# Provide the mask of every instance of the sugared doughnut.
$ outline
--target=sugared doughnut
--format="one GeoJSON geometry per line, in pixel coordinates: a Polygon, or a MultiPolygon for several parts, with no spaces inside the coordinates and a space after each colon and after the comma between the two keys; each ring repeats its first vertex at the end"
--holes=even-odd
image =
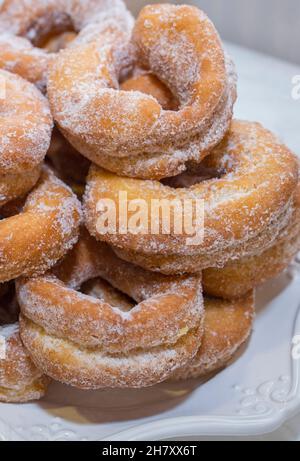
{"type": "Polygon", "coordinates": [[[206,378],[213,373],[225,367],[236,355],[238,351],[247,341],[251,333],[255,316],[254,299],[253,291],[247,295],[240,299],[229,301],[211,298],[205,298],[204,302],[205,308],[204,334],[200,348],[195,358],[186,366],[176,371],[172,379],[179,380],[193,378],[206,378]]]}
{"type": "Polygon", "coordinates": [[[75,196],[67,186],[58,179],[49,170],[44,169],[40,180],[35,188],[27,197],[24,207],[20,213],[0,221],[0,282],[8,281],[23,275],[29,276],[46,271],[56,263],[77,241],[81,216],[80,204],[75,196]]]}
{"type": "Polygon", "coordinates": [[[298,252],[300,251],[300,185],[298,185],[294,200],[294,209],[293,214],[289,223],[280,233],[274,245],[261,253],[260,254],[227,263],[223,268],[211,268],[203,271],[203,284],[205,293],[211,296],[215,296],[227,299],[238,298],[243,296],[248,292],[266,281],[275,277],[284,271],[298,252]]]}
{"type": "Polygon", "coordinates": [[[15,288],[9,284],[1,284],[0,316],[0,402],[25,402],[38,399],[42,397],[46,391],[49,380],[39,372],[33,364],[21,341],[19,334],[19,327],[17,322],[18,316],[18,307],[15,298],[15,288]]]}
{"type": "MultiPolygon", "coordinates": [[[[234,121],[228,134],[221,144],[202,163],[202,167],[209,171],[216,171],[213,178],[198,182],[189,187],[172,187],[166,183],[121,177],[95,166],[90,169],[85,197],[85,213],[86,225],[93,236],[114,246],[115,251],[123,258],[148,269],[168,274],[187,272],[196,272],[209,267],[222,267],[230,260],[255,255],[271,246],[280,232],[287,224],[293,211],[293,198],[298,180],[298,164],[295,156],[271,133],[256,123],[234,121]],[[162,214],[153,216],[152,203],[163,200],[172,205],[174,200],[181,203],[188,200],[193,203],[197,200],[203,200],[204,208],[204,238],[201,244],[190,245],[185,232],[178,234],[172,228],[165,233],[162,214]],[[134,233],[123,229],[119,211],[119,192],[127,193],[127,204],[136,199],[146,202],[148,213],[148,226],[144,225],[141,232],[134,233]],[[100,205],[107,198],[117,209],[115,222],[103,232],[99,230],[98,221],[102,212],[100,205]],[[150,220],[155,218],[157,233],[151,233],[152,224],[150,220]]],[[[170,206],[171,222],[174,221],[175,209],[170,206]]],[[[128,220],[135,214],[128,211],[128,220]]]]}
{"type": "Polygon", "coordinates": [[[5,358],[2,359],[0,354],[0,402],[14,403],[19,402],[26,402],[32,400],[37,400],[44,396],[48,385],[49,381],[34,365],[30,358],[21,341],[19,334],[19,324],[15,324],[0,328],[0,343],[5,349],[5,358]]]}
{"type": "Polygon", "coordinates": [[[201,281],[201,276],[169,277],[147,272],[116,257],[110,248],[102,243],[98,243],[85,232],[75,248],[52,274],[30,279],[20,280],[17,284],[17,291],[22,313],[21,322],[21,337],[29,351],[35,364],[49,376],[57,380],[80,388],[89,389],[104,387],[120,388],[127,387],[146,387],[162,381],[169,377],[175,369],[186,364],[195,356],[201,341],[204,314],[201,281]],[[86,281],[99,276],[133,300],[134,307],[130,310],[130,302],[108,288],[102,285],[100,300],[76,291],[86,281]]]}
{"type": "Polygon", "coordinates": [[[236,97],[236,78],[232,62],[225,56],[220,39],[212,23],[203,12],[194,7],[164,4],[144,7],[135,24],[131,40],[126,42],[122,29],[116,22],[115,30],[105,28],[101,37],[96,41],[78,46],[72,46],[61,52],[51,67],[48,85],[48,94],[55,120],[64,134],[77,150],[98,165],[122,175],[137,177],[157,179],[177,174],[185,170],[188,161],[199,162],[223,137],[229,127],[232,116],[232,110],[236,97]],[[120,87],[126,76],[130,77],[136,66],[148,70],[165,84],[178,102],[178,110],[165,110],[157,99],[140,91],[126,91],[126,83],[120,87]]]}
{"type": "Polygon", "coordinates": [[[56,58],[59,45],[66,46],[67,39],[64,33],[68,33],[70,38],[69,42],[72,46],[72,32],[80,35],[74,40],[80,43],[95,39],[101,29],[101,23],[110,15],[110,22],[119,21],[122,27],[132,27],[132,18],[121,0],[3,0],[0,7],[0,67],[20,75],[38,86],[41,90],[45,90],[49,66],[56,58]],[[59,44],[59,36],[62,40],[59,44]]]}
{"type": "Polygon", "coordinates": [[[40,173],[40,166],[49,147],[53,122],[48,103],[47,101],[34,86],[20,77],[0,69],[0,169],[0,206],[29,192],[38,180],[40,173]]]}

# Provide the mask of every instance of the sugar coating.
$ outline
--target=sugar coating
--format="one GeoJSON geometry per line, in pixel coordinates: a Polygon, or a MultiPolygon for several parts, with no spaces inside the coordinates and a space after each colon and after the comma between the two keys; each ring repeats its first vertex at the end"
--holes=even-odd
{"type": "Polygon", "coordinates": [[[0,120],[1,124],[0,149],[0,175],[8,175],[29,174],[42,163],[45,157],[50,144],[53,121],[48,102],[44,96],[31,84],[18,76],[0,69],[0,77],[3,87],[3,96],[1,100],[0,120]]]}
{"type": "Polygon", "coordinates": [[[176,178],[177,188],[173,188],[174,180],[160,182],[118,177],[94,166],[90,171],[84,202],[85,220],[90,233],[98,239],[113,245],[116,251],[120,256],[145,268],[166,273],[196,272],[209,267],[222,266],[230,259],[238,259],[256,254],[271,246],[280,232],[287,224],[293,212],[293,197],[298,183],[298,165],[296,157],[272,134],[257,123],[233,121],[229,132],[220,145],[201,163],[201,168],[219,172],[216,176],[195,183],[195,173],[176,178]],[[118,190],[127,191],[129,199],[145,199],[150,211],[152,199],[183,200],[204,200],[204,241],[199,245],[187,245],[187,235],[178,235],[173,232],[169,235],[159,234],[134,235],[129,232],[124,235],[120,233],[101,235],[97,231],[96,225],[98,216],[96,205],[100,199],[110,199],[118,204],[118,190]],[[188,182],[189,178],[192,182],[190,188],[188,182]]]}
{"type": "Polygon", "coordinates": [[[69,251],[77,241],[81,219],[81,206],[75,195],[68,186],[63,183],[48,169],[44,168],[39,182],[34,190],[30,193],[20,214],[0,221],[0,230],[1,239],[0,248],[0,276],[1,282],[8,281],[23,275],[31,276],[38,273],[42,273],[51,267],[69,251]]]}
{"type": "Polygon", "coordinates": [[[79,35],[78,40],[88,42],[95,39],[98,35],[98,28],[106,16],[113,16],[120,19],[121,23],[125,28],[125,17],[128,24],[133,21],[132,17],[121,0],[20,0],[11,0],[0,6],[0,67],[18,74],[36,84],[40,90],[45,91],[46,87],[48,70],[55,58],[56,53],[51,53],[37,47],[41,38],[50,34],[52,30],[62,31],[72,29],[79,35]]]}
{"type": "Polygon", "coordinates": [[[170,5],[158,5],[144,9],[137,21],[131,37],[128,30],[124,32],[119,22],[113,27],[102,25],[103,32],[97,43],[71,47],[61,53],[52,67],[49,78],[48,93],[54,117],[64,134],[77,150],[94,162],[106,168],[128,176],[147,177],[161,177],[173,175],[184,170],[187,161],[192,160],[199,162],[222,138],[228,129],[236,96],[236,76],[232,61],[225,56],[218,34],[207,17],[196,8],[170,5]],[[165,111],[152,96],[136,91],[125,92],[120,90],[119,81],[136,66],[143,66],[157,76],[171,91],[179,101],[179,111],[165,111]],[[180,24],[187,19],[196,21],[194,33],[189,35],[180,24]],[[210,78],[209,66],[215,78],[210,78]],[[114,162],[115,157],[121,162],[114,162]]]}
{"type": "Polygon", "coordinates": [[[234,261],[230,261],[222,268],[211,268],[203,271],[203,284],[205,293],[211,296],[215,296],[229,299],[242,297],[252,289],[258,286],[268,280],[274,278],[285,270],[299,251],[300,247],[300,186],[298,185],[293,201],[292,210],[292,214],[285,227],[281,230],[272,246],[259,253],[234,261]]]}
{"type": "Polygon", "coordinates": [[[204,324],[204,334],[202,342],[198,352],[194,358],[187,366],[183,367],[175,372],[171,379],[178,380],[193,378],[207,378],[214,372],[219,371],[227,365],[229,361],[233,359],[240,348],[249,338],[251,333],[255,317],[254,296],[253,292],[235,301],[226,301],[219,299],[209,298],[205,298],[205,302],[206,316],[204,324]]]}
{"type": "Polygon", "coordinates": [[[12,336],[16,333],[19,332],[19,327],[18,323],[2,326],[0,326],[0,339],[1,337],[7,340],[8,338],[12,336]]]}
{"type": "Polygon", "coordinates": [[[3,340],[3,344],[5,356],[0,358],[0,402],[26,402],[32,400],[40,399],[45,393],[49,380],[35,367],[21,341],[19,334],[19,324],[18,323],[0,327],[0,341],[3,340]]]}
{"type": "Polygon", "coordinates": [[[75,248],[52,274],[19,282],[17,287],[18,297],[23,315],[21,333],[23,340],[41,369],[51,376],[61,381],[83,388],[114,387],[135,387],[146,386],[164,380],[173,370],[192,358],[198,350],[201,339],[203,324],[203,302],[200,276],[192,277],[164,277],[149,273],[118,259],[106,245],[98,244],[85,233],[75,248]],[[103,280],[94,283],[92,292],[81,293],[76,290],[87,280],[100,276],[103,280]],[[63,360],[62,350],[68,350],[73,360],[63,360]],[[124,300],[123,292],[133,300],[132,304],[124,300]],[[54,347],[57,352],[53,356],[50,351],[54,347]],[[90,296],[96,292],[97,298],[90,296]]]}

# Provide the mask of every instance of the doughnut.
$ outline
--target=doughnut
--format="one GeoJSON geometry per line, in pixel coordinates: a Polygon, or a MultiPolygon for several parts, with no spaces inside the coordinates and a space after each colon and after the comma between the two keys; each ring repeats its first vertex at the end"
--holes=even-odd
{"type": "Polygon", "coordinates": [[[21,341],[19,334],[19,327],[17,322],[18,316],[18,307],[15,301],[15,291],[11,284],[1,284],[0,317],[0,402],[12,403],[23,402],[40,399],[45,393],[48,385],[49,379],[36,369],[32,362],[21,341]]]}
{"type": "Polygon", "coordinates": [[[251,333],[255,316],[254,299],[253,291],[247,295],[239,299],[229,301],[213,298],[205,297],[204,303],[205,307],[205,311],[204,334],[200,348],[195,358],[187,365],[176,371],[172,377],[172,380],[185,380],[191,378],[200,378],[207,379],[211,374],[215,373],[225,367],[236,355],[239,350],[247,341],[251,333]]]}
{"type": "MultiPolygon", "coordinates": [[[[124,176],[157,179],[175,175],[185,170],[189,161],[200,162],[222,139],[229,127],[236,95],[236,75],[231,61],[225,54],[218,34],[211,22],[204,13],[195,7],[164,4],[144,7],[133,28],[131,39],[123,35],[121,26],[116,23],[115,29],[105,29],[98,39],[87,43],[76,43],[61,52],[55,61],[51,64],[47,89],[54,118],[64,135],[79,152],[98,165],[124,176]],[[137,67],[153,75],[166,86],[177,102],[175,110],[165,109],[153,95],[142,93],[143,85],[132,90],[134,82],[126,84],[126,79],[132,79],[137,67]]],[[[159,94],[164,92],[160,87],[159,94]]]]}
{"type": "Polygon", "coordinates": [[[1,87],[0,106],[0,119],[1,123],[0,136],[0,206],[29,192],[39,179],[41,164],[49,147],[53,122],[48,103],[35,87],[20,77],[0,69],[0,83],[1,87]]]}
{"type": "Polygon", "coordinates": [[[23,275],[28,276],[44,272],[55,264],[75,244],[78,238],[81,215],[81,209],[80,204],[75,196],[67,186],[54,176],[49,169],[44,168],[40,179],[34,190],[28,195],[23,208],[19,214],[9,217],[0,221],[0,282],[8,281],[23,275]]]}
{"type": "MultiPolygon", "coordinates": [[[[209,171],[215,171],[214,176],[186,187],[177,187],[173,185],[174,177],[170,183],[121,177],[95,166],[90,168],[84,202],[85,223],[90,233],[97,239],[110,244],[121,258],[147,269],[168,274],[185,273],[194,273],[212,267],[222,267],[230,260],[235,260],[257,254],[272,246],[281,230],[287,225],[293,211],[293,197],[298,183],[298,163],[296,157],[270,132],[257,123],[235,120],[223,142],[202,162],[201,167],[209,171]],[[181,201],[188,200],[193,204],[196,199],[204,201],[204,237],[202,243],[190,245],[185,232],[178,235],[172,227],[169,232],[163,232],[162,216],[152,216],[160,226],[157,233],[151,233],[151,213],[153,200],[166,200],[171,205],[174,200],[181,201]],[[105,200],[110,200],[119,212],[119,191],[127,194],[127,203],[137,199],[148,205],[148,231],[145,224],[141,232],[134,233],[123,229],[119,214],[116,212],[116,226],[111,230],[109,226],[105,233],[99,230],[98,222],[102,212],[99,206],[105,200]]],[[[172,221],[176,212],[170,207],[172,221]]],[[[128,220],[133,215],[128,212],[128,220]]]]}
{"type": "Polygon", "coordinates": [[[13,403],[21,403],[42,398],[46,392],[49,381],[33,364],[28,353],[25,349],[20,339],[19,332],[19,328],[18,323],[0,328],[0,343],[4,344],[6,351],[6,359],[0,359],[0,402],[13,403]]]}
{"type": "Polygon", "coordinates": [[[60,47],[73,46],[73,42],[87,42],[96,38],[101,30],[101,22],[110,16],[110,22],[119,20],[122,27],[131,26],[132,18],[121,0],[3,0],[0,6],[0,67],[17,74],[35,84],[43,91],[46,87],[48,70],[51,63],[55,61],[60,47]]]}
{"type": "Polygon", "coordinates": [[[20,279],[17,283],[17,292],[22,314],[20,322],[22,339],[37,367],[56,380],[82,389],[113,388],[137,388],[149,386],[167,379],[174,370],[190,361],[196,354],[201,341],[204,314],[202,292],[201,275],[192,276],[170,277],[147,272],[135,266],[120,260],[106,244],[96,242],[85,231],[75,248],[54,271],[43,276],[29,279],[20,279]],[[98,276],[111,285],[108,290],[105,285],[101,287],[102,295],[97,299],[77,291],[86,281],[97,278],[98,276]],[[116,290],[122,291],[121,300],[116,290]],[[124,298],[124,294],[128,296],[132,302],[124,298]]]}
{"type": "Polygon", "coordinates": [[[288,225],[280,233],[274,245],[261,253],[260,254],[227,263],[223,268],[211,268],[203,271],[203,282],[204,292],[210,296],[220,297],[227,299],[243,297],[246,293],[270,279],[274,278],[282,273],[288,266],[292,260],[300,250],[300,185],[299,183],[294,200],[294,209],[292,217],[288,225]]]}

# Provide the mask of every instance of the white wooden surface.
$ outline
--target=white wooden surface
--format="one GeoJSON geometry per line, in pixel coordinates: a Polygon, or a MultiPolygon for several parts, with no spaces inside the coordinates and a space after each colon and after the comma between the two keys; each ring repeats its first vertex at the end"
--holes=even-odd
{"type": "MultiPolygon", "coordinates": [[[[226,40],[300,64],[300,0],[176,0],[168,0],[174,3],[189,3],[198,5],[208,14],[215,23],[220,33],[226,40]]],[[[127,0],[127,4],[136,12],[145,4],[150,3],[159,3],[164,0],[150,0],[146,1],[140,0],[127,0]]]]}

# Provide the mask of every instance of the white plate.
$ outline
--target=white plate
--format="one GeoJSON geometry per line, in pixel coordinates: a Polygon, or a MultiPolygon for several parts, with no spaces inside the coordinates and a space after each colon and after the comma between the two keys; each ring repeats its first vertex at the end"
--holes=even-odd
{"type": "MultiPolygon", "coordinates": [[[[231,366],[211,380],[201,385],[196,380],[178,384],[163,384],[147,390],[82,392],[57,384],[52,385],[46,399],[42,402],[23,405],[0,405],[0,440],[153,440],[177,437],[225,435],[237,436],[255,435],[271,432],[300,410],[300,361],[291,359],[292,340],[295,335],[300,335],[300,264],[295,263],[287,273],[259,290],[257,298],[258,313],[253,334],[245,353],[231,366]]],[[[300,101],[293,101],[291,94],[293,76],[300,73],[294,66],[232,46],[230,50],[236,61],[240,77],[239,99],[236,110],[237,117],[259,120],[275,131],[294,149],[300,152],[299,125],[300,101]]]]}

